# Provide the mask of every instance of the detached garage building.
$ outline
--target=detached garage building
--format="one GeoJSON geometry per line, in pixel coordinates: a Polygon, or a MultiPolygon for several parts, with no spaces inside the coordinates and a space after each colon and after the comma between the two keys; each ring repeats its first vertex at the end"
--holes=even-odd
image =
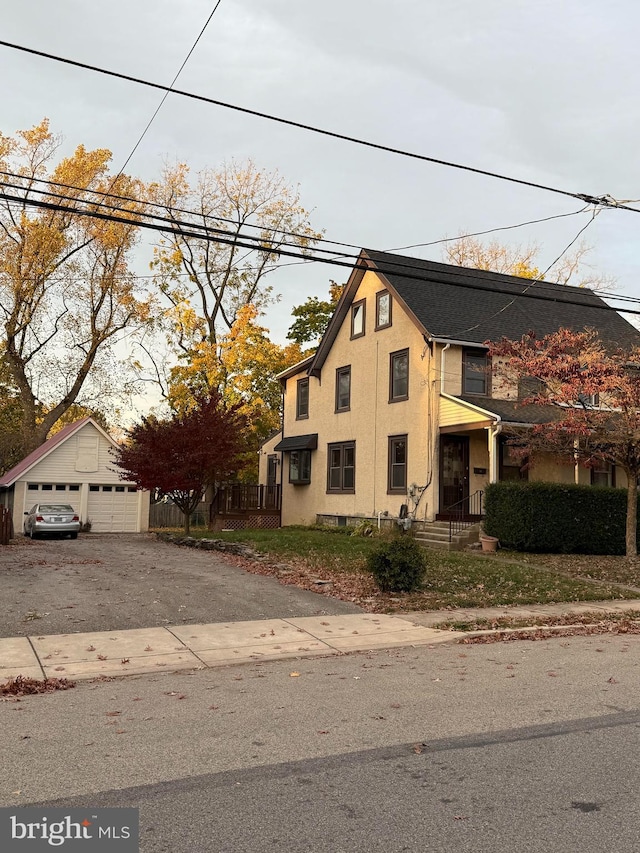
{"type": "Polygon", "coordinates": [[[36,503],[69,503],[80,516],[82,525],[90,521],[92,532],[126,532],[135,533],[147,531],[149,522],[149,492],[137,489],[136,484],[121,481],[111,451],[118,445],[92,418],[88,417],[63,428],[0,478],[0,501],[12,510],[15,536],[22,532],[24,514],[36,503]]]}

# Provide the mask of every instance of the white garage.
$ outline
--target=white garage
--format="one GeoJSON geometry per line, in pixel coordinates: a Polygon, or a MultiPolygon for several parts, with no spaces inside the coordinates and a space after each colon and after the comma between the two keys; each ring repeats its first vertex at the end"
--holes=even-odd
{"type": "Polygon", "coordinates": [[[86,418],[65,427],[45,442],[0,479],[0,498],[4,504],[12,509],[15,535],[22,530],[24,514],[36,503],[45,502],[70,503],[80,516],[82,525],[89,525],[92,532],[112,533],[123,532],[136,533],[148,530],[149,514],[149,493],[136,487],[134,483],[122,482],[111,451],[118,445],[92,418],[86,418]]]}

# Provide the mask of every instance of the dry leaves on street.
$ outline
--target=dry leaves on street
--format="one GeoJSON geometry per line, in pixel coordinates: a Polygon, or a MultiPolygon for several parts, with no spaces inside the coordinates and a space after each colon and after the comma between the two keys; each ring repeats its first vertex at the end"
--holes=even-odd
{"type": "Polygon", "coordinates": [[[19,675],[14,678],[10,679],[5,683],[0,685],[0,695],[5,696],[23,696],[27,695],[53,692],[57,690],[66,690],[75,687],[75,682],[69,680],[64,678],[50,678],[42,680],[38,680],[33,678],[27,678],[19,675]]]}

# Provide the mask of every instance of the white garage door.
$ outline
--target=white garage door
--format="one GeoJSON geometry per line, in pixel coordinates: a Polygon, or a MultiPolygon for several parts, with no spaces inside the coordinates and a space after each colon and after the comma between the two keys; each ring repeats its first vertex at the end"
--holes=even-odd
{"type": "Polygon", "coordinates": [[[136,488],[131,486],[97,485],[91,485],[89,488],[87,514],[93,532],[138,532],[138,493],[136,488]]]}

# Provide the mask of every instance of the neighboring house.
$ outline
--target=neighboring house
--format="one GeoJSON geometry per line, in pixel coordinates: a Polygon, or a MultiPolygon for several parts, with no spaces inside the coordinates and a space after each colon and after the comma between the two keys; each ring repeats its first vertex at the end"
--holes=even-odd
{"type": "Polygon", "coordinates": [[[373,251],[362,252],[315,356],[280,374],[285,398],[282,437],[268,441],[262,448],[261,482],[266,482],[266,465],[282,486],[282,525],[323,521],[343,524],[346,519],[408,516],[422,522],[453,515],[455,505],[473,516],[478,493],[490,482],[513,478],[624,485],[624,474],[606,468],[596,471],[559,464],[548,457],[527,472],[505,439],[511,426],[530,426],[553,417],[553,409],[519,405],[518,399],[532,393],[525,387],[516,387],[487,356],[486,341],[520,337],[532,329],[541,337],[562,327],[574,329],[596,328],[604,341],[623,347],[640,345],[640,332],[590,291],[373,251]]]}
{"type": "Polygon", "coordinates": [[[121,480],[111,452],[118,445],[92,418],[88,417],[67,425],[0,478],[0,501],[12,510],[15,535],[19,535],[23,529],[23,516],[35,503],[44,502],[70,503],[80,516],[82,524],[90,522],[92,532],[143,532],[149,529],[149,492],[138,490],[135,484],[121,480]]]}

